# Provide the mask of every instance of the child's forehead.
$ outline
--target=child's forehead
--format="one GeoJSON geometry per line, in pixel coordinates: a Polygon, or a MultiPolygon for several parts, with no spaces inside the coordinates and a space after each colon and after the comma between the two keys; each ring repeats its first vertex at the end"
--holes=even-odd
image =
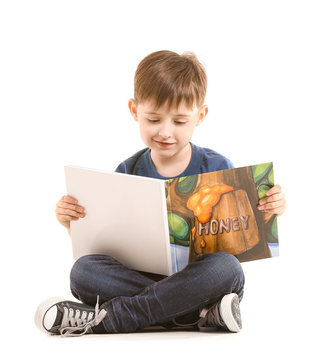
{"type": "Polygon", "coordinates": [[[197,109],[195,105],[192,106],[188,105],[184,102],[181,102],[177,107],[175,104],[169,106],[167,102],[163,106],[158,107],[155,101],[145,101],[147,102],[140,103],[141,106],[145,112],[152,113],[158,113],[156,114],[167,112],[175,114],[175,115],[187,113],[192,113],[197,109]]]}

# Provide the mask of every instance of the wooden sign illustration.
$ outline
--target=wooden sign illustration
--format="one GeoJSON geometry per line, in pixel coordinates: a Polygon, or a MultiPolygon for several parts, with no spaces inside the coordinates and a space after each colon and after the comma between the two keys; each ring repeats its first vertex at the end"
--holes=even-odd
{"type": "Polygon", "coordinates": [[[166,181],[166,191],[170,237],[171,244],[189,247],[189,262],[194,261],[198,254],[225,251],[235,255],[241,262],[265,258],[272,256],[270,247],[278,244],[276,216],[261,212],[257,208],[259,199],[266,196],[266,191],[274,185],[273,166],[272,162],[252,166],[195,175],[166,181]]]}

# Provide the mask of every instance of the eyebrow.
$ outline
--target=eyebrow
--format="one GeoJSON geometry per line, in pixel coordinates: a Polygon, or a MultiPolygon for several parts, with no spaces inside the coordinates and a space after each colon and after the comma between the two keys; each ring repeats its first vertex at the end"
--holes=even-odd
{"type": "MultiPolygon", "coordinates": [[[[189,115],[187,114],[173,114],[173,116],[180,117],[189,117],[189,115]]],[[[145,112],[145,114],[152,115],[160,115],[159,113],[153,112],[145,112]]]]}

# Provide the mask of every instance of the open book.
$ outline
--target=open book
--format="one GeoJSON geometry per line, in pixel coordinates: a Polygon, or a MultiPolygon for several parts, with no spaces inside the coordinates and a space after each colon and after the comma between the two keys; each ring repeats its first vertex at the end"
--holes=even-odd
{"type": "Polygon", "coordinates": [[[221,251],[226,251],[236,256],[240,262],[278,256],[278,243],[277,220],[275,215],[262,212],[257,209],[258,199],[266,196],[265,192],[274,185],[273,163],[266,163],[257,165],[213,172],[166,180],[168,181],[143,177],[88,169],[70,166],[65,167],[66,181],[68,194],[76,198],[85,209],[87,216],[81,220],[71,222],[74,258],[89,254],[100,253],[112,256],[127,266],[136,270],[169,275],[184,268],[190,262],[194,261],[199,254],[221,251]]]}

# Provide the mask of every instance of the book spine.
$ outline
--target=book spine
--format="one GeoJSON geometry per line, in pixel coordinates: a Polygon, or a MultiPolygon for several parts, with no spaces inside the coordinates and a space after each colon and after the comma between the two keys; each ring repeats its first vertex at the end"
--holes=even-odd
{"type": "Polygon", "coordinates": [[[169,234],[169,244],[171,253],[172,267],[172,273],[176,273],[178,270],[177,261],[177,257],[176,246],[173,244],[171,244],[170,239],[171,236],[170,231],[169,219],[168,214],[169,213],[168,209],[170,209],[171,212],[172,210],[172,206],[171,201],[170,190],[169,181],[165,181],[165,188],[167,192],[166,197],[166,201],[167,207],[166,205],[167,213],[168,232],[169,234]]]}

